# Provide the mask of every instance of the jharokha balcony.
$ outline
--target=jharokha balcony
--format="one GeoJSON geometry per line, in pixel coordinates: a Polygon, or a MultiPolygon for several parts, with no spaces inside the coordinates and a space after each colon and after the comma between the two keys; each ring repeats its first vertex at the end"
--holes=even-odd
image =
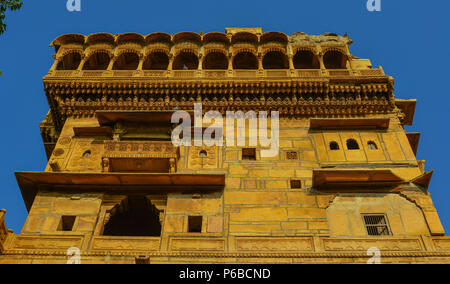
{"type": "Polygon", "coordinates": [[[150,141],[105,141],[105,150],[103,158],[103,172],[126,172],[175,173],[177,161],[179,157],[179,148],[173,146],[171,142],[150,141]]]}

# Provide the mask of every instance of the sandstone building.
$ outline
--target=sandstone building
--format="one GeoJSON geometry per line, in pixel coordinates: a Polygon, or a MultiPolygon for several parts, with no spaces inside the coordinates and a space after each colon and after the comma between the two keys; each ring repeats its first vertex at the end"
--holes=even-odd
{"type": "MultiPolygon", "coordinates": [[[[29,215],[20,234],[8,231],[4,223],[5,211],[0,211],[0,263],[66,263],[68,248],[79,248],[82,263],[367,263],[367,250],[374,247],[381,250],[381,263],[415,263],[450,262],[450,239],[446,236],[427,189],[433,172],[426,172],[424,162],[416,159],[420,133],[406,133],[404,125],[412,125],[416,101],[394,98],[394,78],[385,74],[382,68],[373,68],[370,60],[358,58],[350,53],[351,39],[331,33],[315,36],[298,33],[288,36],[280,32],[263,32],[258,28],[228,28],[225,33],[153,33],[146,36],[130,33],[114,35],[103,33],[89,35],[65,34],[51,42],[56,51],[54,64],[43,80],[50,109],[40,127],[49,162],[44,172],[15,172],[29,215]],[[262,144],[255,147],[173,146],[171,142],[171,116],[177,110],[193,111],[194,103],[201,103],[204,111],[280,111],[279,152],[275,157],[261,157],[262,144]]],[[[205,130],[192,127],[192,134],[205,130]]]]}

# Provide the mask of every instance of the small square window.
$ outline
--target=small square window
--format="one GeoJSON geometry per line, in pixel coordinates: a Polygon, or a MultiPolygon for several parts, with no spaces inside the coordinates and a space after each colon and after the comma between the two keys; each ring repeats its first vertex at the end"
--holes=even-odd
{"type": "Polygon", "coordinates": [[[391,232],[385,215],[381,214],[364,214],[363,217],[366,229],[369,236],[391,236],[391,232]]]}
{"type": "Polygon", "coordinates": [[[292,180],[290,181],[291,185],[291,188],[294,189],[301,189],[302,187],[302,185],[301,180],[292,180]]]}
{"type": "Polygon", "coordinates": [[[73,231],[74,226],[76,218],[76,216],[62,216],[61,219],[60,223],[58,227],[58,231],[73,231]]]}
{"type": "Polygon", "coordinates": [[[298,160],[298,152],[292,151],[290,151],[286,153],[286,159],[289,160],[298,160]]]}
{"type": "Polygon", "coordinates": [[[201,233],[202,231],[202,222],[203,217],[201,216],[189,216],[188,219],[188,232],[193,233],[201,233]]]}
{"type": "Polygon", "coordinates": [[[256,160],[256,149],[254,148],[246,148],[242,149],[242,160],[256,160]]]}

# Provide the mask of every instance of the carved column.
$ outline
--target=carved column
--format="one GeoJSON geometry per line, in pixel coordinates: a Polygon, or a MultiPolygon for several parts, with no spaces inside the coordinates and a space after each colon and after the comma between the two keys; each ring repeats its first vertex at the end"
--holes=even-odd
{"type": "Polygon", "coordinates": [[[86,56],[85,58],[84,54],[79,65],[77,69],[78,71],[82,71],[86,61],[86,56]]]}
{"type": "Polygon", "coordinates": [[[139,63],[137,69],[137,71],[142,71],[143,67],[143,65],[145,57],[144,58],[143,54],[140,54],[139,57],[139,63]]]}
{"type": "Polygon", "coordinates": [[[57,67],[58,63],[59,65],[60,60],[57,58],[56,58],[51,68],[50,67],[50,71],[55,71],[57,67]]]}
{"type": "Polygon", "coordinates": [[[113,57],[112,57],[107,68],[108,71],[111,71],[113,68],[116,58],[115,56],[113,57]]]}

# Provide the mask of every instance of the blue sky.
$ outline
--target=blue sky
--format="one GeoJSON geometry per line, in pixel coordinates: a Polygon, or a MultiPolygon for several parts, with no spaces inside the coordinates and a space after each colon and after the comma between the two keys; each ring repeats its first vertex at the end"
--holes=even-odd
{"type": "Polygon", "coordinates": [[[135,32],[145,34],[158,31],[172,33],[183,31],[205,32],[222,31],[227,27],[262,27],[263,31],[276,30],[290,35],[295,32],[318,34],[333,32],[343,35],[347,32],[354,41],[350,52],[362,58],[370,58],[374,66],[383,66],[385,72],[395,78],[395,97],[406,99],[418,98],[414,126],[406,128],[410,132],[422,132],[417,159],[426,160],[426,170],[435,169],[430,191],[446,231],[450,234],[450,194],[447,182],[449,157],[448,144],[450,136],[446,125],[450,100],[447,89],[450,61],[450,38],[448,34],[450,1],[404,1],[382,0],[382,12],[369,13],[366,8],[366,0],[325,0],[267,1],[231,0],[225,1],[207,0],[178,1],[110,0],[82,0],[82,12],[69,13],[66,9],[66,0],[24,0],[24,7],[19,11],[7,13],[8,30],[0,38],[0,69],[4,73],[0,78],[0,95],[3,108],[0,147],[3,151],[0,166],[0,207],[8,210],[6,221],[8,227],[19,233],[28,215],[14,176],[14,171],[41,171],[45,169],[46,159],[38,125],[49,109],[44,93],[42,79],[52,64],[53,49],[48,46],[54,38],[65,33],[83,33],[108,32],[112,33],[135,32]]]}

